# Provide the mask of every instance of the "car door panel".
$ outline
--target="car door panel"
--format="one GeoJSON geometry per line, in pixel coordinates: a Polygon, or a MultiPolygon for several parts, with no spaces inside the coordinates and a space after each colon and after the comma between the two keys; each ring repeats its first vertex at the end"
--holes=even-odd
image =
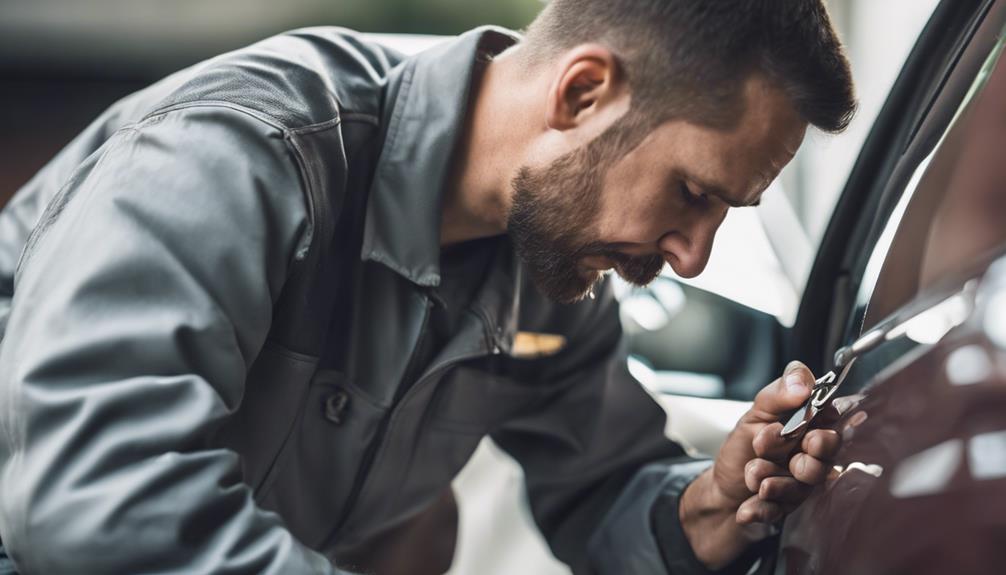
{"type": "MultiPolygon", "coordinates": [[[[999,573],[1006,567],[1006,508],[1006,351],[1006,167],[1001,151],[1006,148],[1006,65],[1001,58],[1006,27],[1006,7],[1002,1],[970,4],[944,1],[920,41],[922,47],[937,30],[948,36],[937,43],[959,53],[938,55],[917,48],[912,57],[951,63],[943,77],[935,76],[917,89],[931,96],[916,99],[916,108],[886,110],[918,125],[904,148],[888,150],[883,158],[859,161],[857,171],[871,162],[877,168],[868,205],[888,205],[885,212],[865,212],[849,226],[864,241],[839,244],[833,232],[822,249],[847,264],[843,271],[817,264],[795,331],[811,337],[814,330],[803,322],[824,312],[806,307],[818,303],[838,276],[846,277],[848,308],[831,313],[830,332],[841,334],[835,343],[821,336],[801,349],[833,350],[889,316],[928,300],[937,305],[945,294],[959,294],[962,307],[951,315],[920,312],[884,344],[858,361],[841,393],[861,392],[835,401],[844,408],[842,419],[833,426],[844,438],[834,475],[785,521],[776,573],[999,573]],[[940,18],[961,24],[952,34],[939,27],[940,18]]],[[[897,119],[881,118],[874,132],[897,125],[897,119]]],[[[866,185],[866,174],[854,174],[849,185],[866,185]]],[[[874,133],[869,140],[894,136],[874,133]]],[[[906,71],[923,65],[909,61],[906,71]]]]}

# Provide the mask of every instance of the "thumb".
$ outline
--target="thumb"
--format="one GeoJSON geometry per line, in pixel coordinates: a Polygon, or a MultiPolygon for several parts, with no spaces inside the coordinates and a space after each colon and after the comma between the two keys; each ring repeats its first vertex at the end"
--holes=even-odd
{"type": "Polygon", "coordinates": [[[776,380],[761,390],[755,398],[752,411],[752,415],[765,422],[771,422],[779,420],[782,416],[799,407],[808,399],[815,383],[815,379],[811,371],[802,363],[798,361],[793,361],[785,369],[782,377],[776,380]]]}

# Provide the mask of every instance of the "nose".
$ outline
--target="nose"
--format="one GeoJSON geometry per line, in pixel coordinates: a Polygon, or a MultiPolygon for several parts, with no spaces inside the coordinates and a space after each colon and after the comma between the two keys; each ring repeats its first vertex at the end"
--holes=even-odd
{"type": "Polygon", "coordinates": [[[671,231],[662,236],[658,242],[658,246],[662,253],[665,260],[671,267],[677,275],[686,278],[694,277],[700,274],[706,266],[710,256],[715,234],[723,218],[707,219],[695,222],[690,228],[671,231]]]}

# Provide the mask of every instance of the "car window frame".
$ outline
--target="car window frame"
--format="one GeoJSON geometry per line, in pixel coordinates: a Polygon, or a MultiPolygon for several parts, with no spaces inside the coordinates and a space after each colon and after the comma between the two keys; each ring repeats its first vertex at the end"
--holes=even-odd
{"type": "MultiPolygon", "coordinates": [[[[970,74],[972,65],[956,81],[968,84],[964,97],[952,112],[951,119],[944,128],[929,136],[938,142],[917,165],[908,183],[901,192],[896,206],[882,228],[870,254],[861,254],[867,262],[861,275],[855,308],[851,314],[846,334],[847,339],[859,337],[865,329],[870,329],[918,299],[925,290],[925,286],[919,285],[920,291],[892,308],[883,306],[878,310],[871,310],[878,289],[882,289],[880,280],[893,272],[887,267],[896,243],[907,240],[900,234],[912,232],[903,229],[910,206],[918,200],[944,202],[950,189],[943,187],[929,200],[918,198],[916,193],[922,186],[933,185],[928,178],[939,178],[939,171],[950,167],[940,156],[945,153],[955,154],[954,144],[950,139],[955,130],[965,130],[959,136],[963,145],[973,121],[969,116],[979,100],[996,70],[1004,64],[1003,55],[1006,48],[1006,22],[998,23],[1000,30],[991,49],[984,51],[984,43],[978,43],[974,57],[980,57],[982,64],[974,75],[970,74]]],[[[978,272],[974,268],[986,256],[1002,251],[1001,244],[985,253],[974,253],[953,276],[936,279],[937,284],[954,279],[964,280],[978,272]]],[[[935,217],[939,210],[937,206],[933,212],[923,212],[930,218],[935,217]]],[[[952,102],[945,102],[944,108],[952,108],[952,102]]],[[[998,22],[989,21],[990,28],[994,28],[998,22]]]]}
{"type": "MultiPolygon", "coordinates": [[[[935,9],[905,63],[863,147],[838,201],[817,253],[788,343],[788,355],[799,358],[817,373],[831,367],[831,354],[854,333],[852,315],[863,274],[872,250],[916,167],[934,148],[971,82],[961,88],[948,82],[959,69],[962,55],[974,44],[977,32],[993,9],[999,18],[1004,10],[1002,0],[943,0],[935,9]],[[943,96],[956,105],[937,105],[943,96]],[[959,95],[947,91],[958,89],[959,95]]],[[[980,57],[977,67],[985,60],[980,57]]]]}

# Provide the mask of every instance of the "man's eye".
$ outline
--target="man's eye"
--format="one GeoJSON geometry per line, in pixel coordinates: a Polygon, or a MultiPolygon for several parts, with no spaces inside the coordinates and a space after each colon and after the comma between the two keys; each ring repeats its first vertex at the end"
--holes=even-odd
{"type": "Polygon", "coordinates": [[[680,192],[686,202],[690,204],[704,204],[707,199],[706,193],[696,194],[692,192],[685,182],[681,182],[679,185],[680,192]]]}

